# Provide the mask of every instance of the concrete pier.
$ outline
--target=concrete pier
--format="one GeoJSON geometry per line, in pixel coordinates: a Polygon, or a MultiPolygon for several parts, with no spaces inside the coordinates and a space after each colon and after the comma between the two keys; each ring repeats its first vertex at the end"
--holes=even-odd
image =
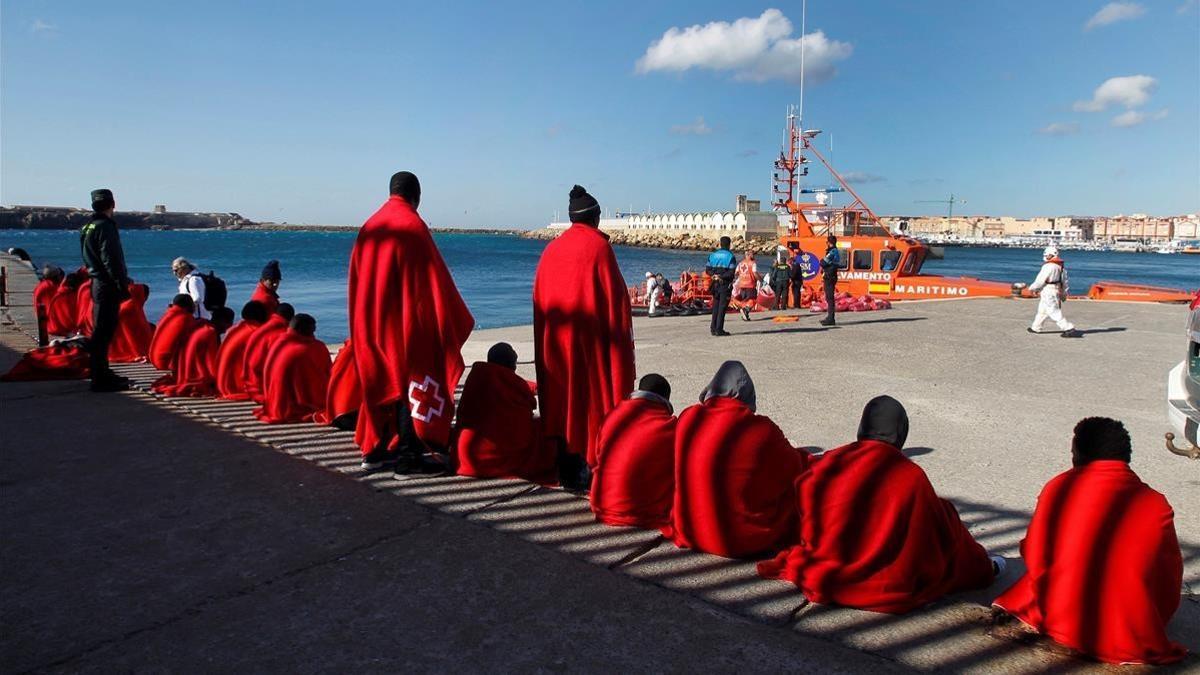
{"type": "MultiPolygon", "coordinates": [[[[1077,659],[1052,645],[989,626],[987,604],[1020,573],[1018,547],[1042,484],[1069,465],[1070,428],[1084,415],[1122,418],[1135,438],[1134,469],[1172,502],[1185,559],[1185,597],[1170,632],[1195,652],[1200,644],[1200,464],[1165,452],[1164,376],[1184,355],[1183,307],[1072,301],[1065,311],[1087,334],[1077,341],[1024,332],[1034,304],[1012,299],[903,304],[890,311],[842,315],[837,328],[822,329],[811,315],[789,324],[729,317],[730,338],[709,338],[706,317],[636,320],[638,370],[670,378],[678,410],[690,403],[724,358],[744,360],[757,384],[760,411],[776,420],[795,444],[824,449],[852,440],[863,402],[887,392],[905,403],[913,420],[908,450],[986,548],[1008,557],[1011,569],[994,587],[899,617],[808,604],[789,584],[757,579],[751,564],[675,549],[652,532],[599,526],[579,497],[517,481],[363,476],[350,434],[314,425],[261,425],[250,415],[251,405],[200,399],[162,399],[146,392],[92,396],[81,381],[0,385],[4,543],[0,650],[5,670],[448,670],[670,670],[862,672],[868,670],[1115,670],[1077,659]]],[[[33,274],[6,256],[12,294],[0,335],[0,371],[31,346],[29,298],[33,274]]],[[[467,346],[468,364],[501,339],[517,347],[525,376],[532,376],[530,327],[478,331],[467,346]]],[[[148,365],[122,368],[144,386],[157,375],[148,365]]]]}

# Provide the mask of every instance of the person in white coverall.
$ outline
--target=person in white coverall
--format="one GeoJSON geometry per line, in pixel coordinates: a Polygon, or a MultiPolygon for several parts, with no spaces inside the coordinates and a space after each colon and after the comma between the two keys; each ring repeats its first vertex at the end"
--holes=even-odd
{"type": "Polygon", "coordinates": [[[646,286],[648,309],[648,316],[653,316],[657,309],[660,293],[659,284],[655,275],[651,272],[646,272],[646,286]]]}
{"type": "Polygon", "coordinates": [[[1044,249],[1043,256],[1044,262],[1037,277],[1029,289],[1040,296],[1037,312],[1031,326],[1028,331],[1032,333],[1039,333],[1047,317],[1054,321],[1060,329],[1062,337],[1074,338],[1082,335],[1063,315],[1061,307],[1068,294],[1068,278],[1063,261],[1059,257],[1059,252],[1056,247],[1050,246],[1044,249]]]}

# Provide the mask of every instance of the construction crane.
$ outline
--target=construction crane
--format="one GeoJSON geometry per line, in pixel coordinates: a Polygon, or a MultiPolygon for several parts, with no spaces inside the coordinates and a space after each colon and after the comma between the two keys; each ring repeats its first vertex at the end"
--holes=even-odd
{"type": "MultiPolygon", "coordinates": [[[[955,204],[965,204],[967,200],[956,199],[954,194],[951,193],[948,199],[940,200],[917,200],[913,203],[938,203],[947,205],[947,228],[951,227],[953,214],[953,209],[955,204]]],[[[974,225],[972,227],[972,236],[975,236],[974,225]]]]}

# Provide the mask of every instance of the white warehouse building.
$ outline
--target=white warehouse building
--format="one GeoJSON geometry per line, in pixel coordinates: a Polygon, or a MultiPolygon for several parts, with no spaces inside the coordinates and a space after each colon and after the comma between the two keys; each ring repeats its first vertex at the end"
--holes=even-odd
{"type": "MultiPolygon", "coordinates": [[[[749,200],[742,194],[737,199],[737,210],[730,212],[657,213],[619,214],[615,217],[601,217],[600,229],[606,232],[634,234],[638,233],[670,235],[677,234],[692,234],[710,237],[730,236],[735,239],[750,237],[765,237],[772,238],[778,235],[781,222],[779,215],[771,211],[761,211],[759,200],[749,200]]],[[[551,223],[550,228],[566,228],[570,223],[551,223]]]]}

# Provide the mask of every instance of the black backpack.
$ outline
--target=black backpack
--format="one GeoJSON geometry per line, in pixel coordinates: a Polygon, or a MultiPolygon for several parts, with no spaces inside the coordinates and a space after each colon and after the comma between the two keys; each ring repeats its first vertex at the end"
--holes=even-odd
{"type": "Polygon", "coordinates": [[[204,281],[205,289],[205,295],[203,303],[205,309],[211,312],[226,305],[227,297],[227,290],[225,282],[217,276],[211,271],[207,274],[201,274],[200,277],[204,281]]]}

